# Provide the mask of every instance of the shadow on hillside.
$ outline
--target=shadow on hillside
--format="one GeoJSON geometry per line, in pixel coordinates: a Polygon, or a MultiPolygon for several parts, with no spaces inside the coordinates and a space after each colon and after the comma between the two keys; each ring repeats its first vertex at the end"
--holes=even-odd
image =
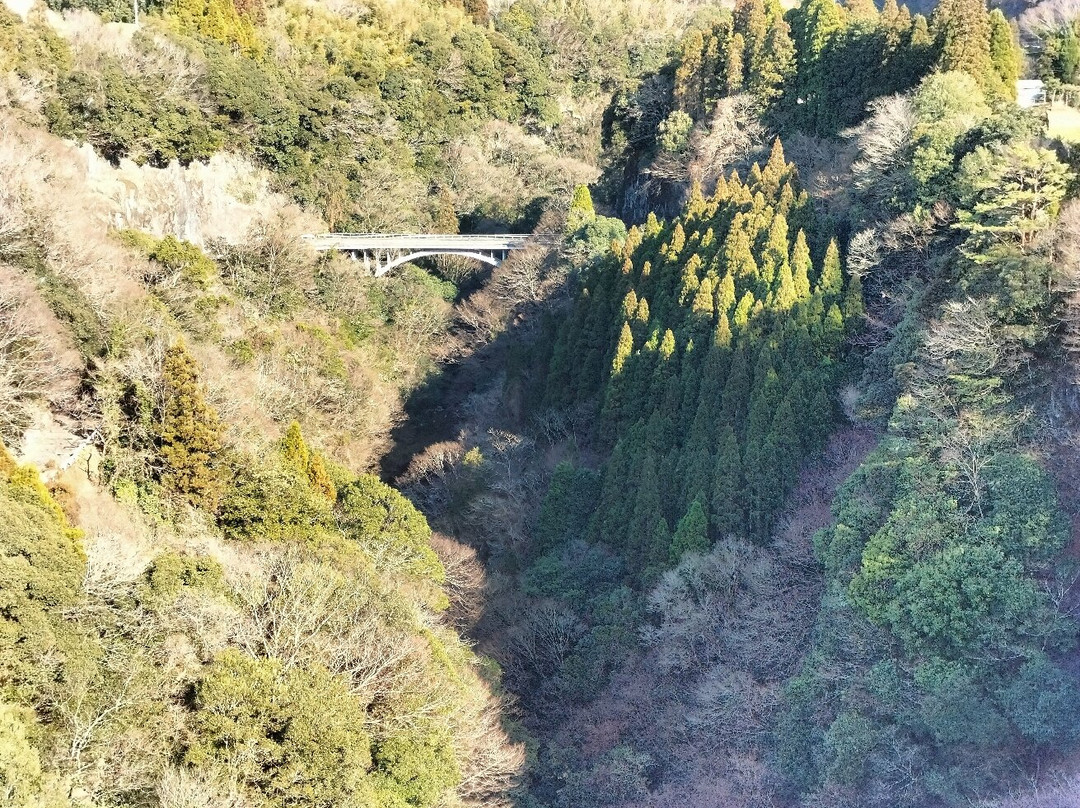
{"type": "MultiPolygon", "coordinates": [[[[544,312],[543,303],[520,305],[509,316],[510,324],[490,342],[478,342],[466,327],[458,325],[447,338],[459,343],[451,359],[442,362],[434,372],[408,396],[405,402],[403,419],[390,431],[391,447],[380,459],[380,477],[391,484],[405,473],[414,457],[433,444],[456,439],[469,417],[462,409],[474,394],[490,390],[492,385],[501,382],[503,371],[507,370],[511,351],[522,351],[541,335],[544,312]]],[[[509,426],[520,426],[522,411],[520,393],[507,392],[500,407],[499,418],[509,426]]],[[[529,372],[527,367],[516,381],[528,382],[529,372]]]]}

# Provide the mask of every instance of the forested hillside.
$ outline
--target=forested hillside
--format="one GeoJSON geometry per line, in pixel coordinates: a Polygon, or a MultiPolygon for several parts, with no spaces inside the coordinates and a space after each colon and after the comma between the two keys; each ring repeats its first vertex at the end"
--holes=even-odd
{"type": "MultiPolygon", "coordinates": [[[[0,9],[0,369],[0,436],[13,452],[40,463],[44,475],[2,452],[0,803],[18,806],[410,806],[507,804],[523,773],[525,750],[492,659],[476,655],[458,634],[476,564],[456,541],[432,538],[426,520],[401,494],[366,473],[384,453],[403,398],[440,358],[501,327],[505,312],[535,291],[505,269],[490,279],[461,264],[439,263],[437,276],[413,267],[377,282],[348,260],[312,256],[298,235],[323,229],[527,228],[595,172],[604,91],[666,54],[664,35],[638,36],[646,17],[630,5],[619,19],[599,20],[584,6],[559,14],[537,2],[489,20],[486,9],[431,3],[247,6],[196,4],[145,7],[138,27],[124,23],[132,6],[0,9]],[[611,52],[606,42],[637,43],[611,52]]],[[[684,9],[673,7],[669,31],[681,24],[684,9]]]]}
{"type": "Polygon", "coordinates": [[[1075,788],[1080,699],[1076,546],[1080,205],[1073,147],[1049,136],[1045,111],[1015,106],[1015,79],[1038,74],[1067,99],[1077,72],[1077,18],[1060,3],[1025,15],[1024,41],[1039,40],[1038,57],[1025,60],[1014,23],[979,0],[945,0],[928,13],[862,0],[695,2],[176,0],[139,6],[108,0],[10,1],[0,13],[0,799],[18,808],[785,806],[1066,805],[1075,788]],[[376,279],[347,257],[313,254],[300,235],[318,231],[557,232],[561,244],[529,247],[490,272],[441,256],[376,279]]]}

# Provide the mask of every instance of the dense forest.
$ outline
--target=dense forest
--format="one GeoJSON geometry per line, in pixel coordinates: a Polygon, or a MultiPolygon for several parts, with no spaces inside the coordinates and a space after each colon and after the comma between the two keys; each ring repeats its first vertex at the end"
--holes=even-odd
{"type": "Polygon", "coordinates": [[[676,806],[1070,806],[1080,785],[1080,657],[1078,653],[1080,210],[1076,144],[1056,122],[1079,101],[1080,11],[1059,0],[1017,10],[949,0],[915,13],[893,1],[553,0],[163,0],[7,0],[0,7],[0,803],[18,808],[378,808],[676,806]],[[490,270],[438,256],[375,279],[348,257],[312,252],[302,236],[319,230],[555,233],[490,270]],[[1048,104],[1017,106],[1018,78],[1043,78],[1048,104]]]}

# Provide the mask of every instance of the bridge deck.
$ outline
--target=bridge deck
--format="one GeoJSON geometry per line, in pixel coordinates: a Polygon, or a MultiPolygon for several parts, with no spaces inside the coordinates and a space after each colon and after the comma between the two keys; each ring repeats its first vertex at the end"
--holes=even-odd
{"type": "Polygon", "coordinates": [[[330,233],[304,237],[316,251],[336,250],[345,251],[403,250],[416,251],[446,250],[451,251],[499,251],[521,249],[531,241],[543,243],[551,240],[551,236],[519,234],[479,235],[404,234],[368,234],[330,233]]]}

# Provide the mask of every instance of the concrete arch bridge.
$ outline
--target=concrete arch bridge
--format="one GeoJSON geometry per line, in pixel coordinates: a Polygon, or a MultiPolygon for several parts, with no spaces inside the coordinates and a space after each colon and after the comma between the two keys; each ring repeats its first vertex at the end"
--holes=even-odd
{"type": "Polygon", "coordinates": [[[396,234],[362,234],[332,233],[328,234],[304,236],[316,251],[339,251],[349,253],[354,259],[361,260],[379,278],[401,265],[420,258],[442,255],[465,257],[493,266],[498,266],[511,252],[525,248],[528,244],[551,244],[557,240],[557,236],[518,234],[483,235],[396,234]]]}

